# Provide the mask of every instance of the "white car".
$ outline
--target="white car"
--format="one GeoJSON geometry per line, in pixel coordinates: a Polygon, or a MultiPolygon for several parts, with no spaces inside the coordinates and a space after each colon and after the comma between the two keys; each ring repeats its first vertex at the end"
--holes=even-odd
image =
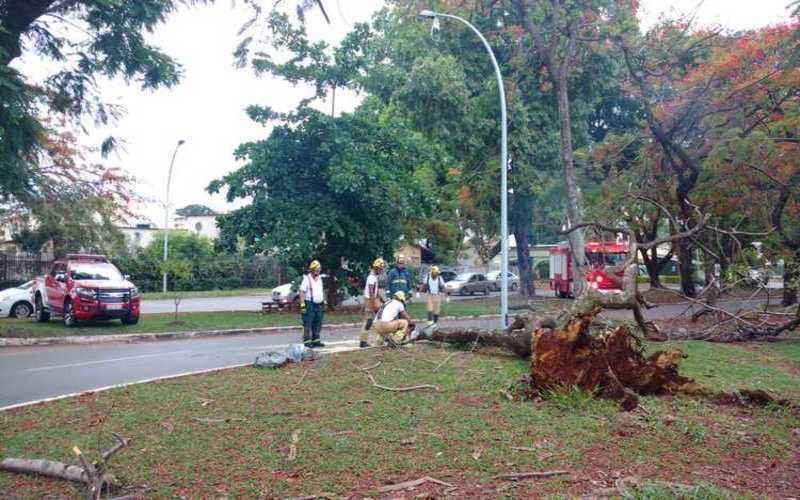
{"type": "Polygon", "coordinates": [[[17,287],[6,289],[0,292],[0,317],[10,317],[27,318],[33,313],[34,309],[31,299],[30,289],[35,285],[35,281],[29,281],[17,287]]]}
{"type": "Polygon", "coordinates": [[[299,291],[292,291],[292,283],[287,283],[274,288],[272,289],[271,297],[273,302],[283,305],[295,303],[299,301],[299,291]]]}

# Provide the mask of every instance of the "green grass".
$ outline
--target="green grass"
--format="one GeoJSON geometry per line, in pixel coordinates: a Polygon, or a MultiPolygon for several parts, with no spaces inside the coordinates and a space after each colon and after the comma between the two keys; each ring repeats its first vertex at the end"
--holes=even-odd
{"type": "MultiPolygon", "coordinates": [[[[110,334],[177,331],[199,331],[280,326],[296,326],[300,324],[299,313],[277,313],[265,314],[246,312],[213,312],[179,313],[179,323],[175,323],[173,314],[156,314],[142,315],[137,325],[124,326],[118,321],[83,323],[74,328],[66,329],[57,317],[46,323],[37,323],[31,319],[0,319],[0,336],[5,338],[74,336],[81,335],[106,335],[110,334]]],[[[498,298],[449,302],[443,306],[443,315],[468,316],[491,314],[496,314],[498,310],[498,298]]],[[[326,324],[335,324],[361,322],[363,315],[351,308],[347,311],[328,311],[323,319],[326,324]]],[[[421,302],[413,302],[408,309],[412,317],[421,320],[426,318],[425,305],[421,302]]],[[[542,307],[554,306],[555,302],[542,301],[542,307]]]]}
{"type": "Polygon", "coordinates": [[[142,294],[142,300],[156,300],[173,299],[177,297],[185,298],[219,297],[242,296],[271,296],[272,288],[246,288],[244,289],[216,290],[204,291],[190,291],[176,292],[176,291],[164,293],[160,292],[146,292],[142,294]]]}
{"type": "MultiPolygon", "coordinates": [[[[778,497],[792,496],[796,482],[794,458],[800,449],[800,438],[791,430],[800,427],[800,419],[787,410],[771,408],[735,408],[689,397],[644,397],[644,412],[620,413],[616,404],[575,391],[543,401],[510,401],[501,393],[528,370],[528,361],[489,353],[458,352],[434,373],[434,368],[456,351],[446,348],[419,346],[401,352],[372,350],[328,356],[316,362],[273,370],[240,369],[124,388],[0,414],[0,456],[45,457],[73,462],[70,450],[76,445],[92,456],[110,442],[112,431],[134,439],[134,445],[113,459],[113,473],[127,484],[146,485],[148,498],[275,497],[322,494],[376,496],[381,485],[430,476],[457,486],[453,496],[492,497],[576,496],[615,486],[617,478],[636,477],[636,483],[624,482],[628,498],[736,498],[748,495],[778,497]],[[566,469],[572,477],[510,483],[495,478],[498,473],[566,469]],[[378,363],[372,372],[379,383],[392,386],[436,384],[440,391],[387,392],[374,388],[356,367],[378,363]],[[297,460],[289,461],[290,435],[298,430],[297,460]],[[196,419],[226,417],[230,421],[210,423],[196,419]]],[[[774,363],[758,361],[758,354],[740,347],[690,342],[679,344],[689,355],[684,372],[717,389],[749,385],[743,374],[773,390],[800,385],[800,378],[784,370],[784,361],[800,362],[791,348],[788,357],[774,363]],[[745,364],[758,365],[743,373],[745,364]]],[[[0,472],[0,491],[24,491],[27,496],[61,495],[75,497],[80,493],[72,484],[0,472]]],[[[441,497],[445,488],[430,485],[406,493],[406,499],[427,491],[441,497]]],[[[764,350],[783,356],[786,349],[764,346],[764,350]]]]}

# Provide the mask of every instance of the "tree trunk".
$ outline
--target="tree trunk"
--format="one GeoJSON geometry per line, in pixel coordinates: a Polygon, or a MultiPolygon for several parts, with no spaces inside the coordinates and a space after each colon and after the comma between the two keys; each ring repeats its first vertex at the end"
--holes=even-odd
{"type": "MultiPolygon", "coordinates": [[[[564,171],[564,177],[567,189],[567,212],[570,227],[582,223],[581,203],[574,163],[569,99],[568,88],[566,62],[562,62],[563,68],[550,68],[557,91],[557,101],[560,127],[561,147],[561,153],[564,171]]],[[[573,257],[574,271],[574,292],[576,297],[587,288],[583,271],[586,263],[583,231],[579,229],[568,234],[573,257]]]]}
{"type": "Polygon", "coordinates": [[[532,205],[532,196],[526,195],[515,195],[513,199],[512,208],[512,219],[511,221],[516,242],[516,248],[520,287],[519,291],[522,296],[529,297],[535,296],[535,289],[533,271],[531,264],[529,239],[532,225],[533,212],[532,205]]]}
{"type": "Polygon", "coordinates": [[[657,250],[655,249],[641,249],[641,254],[643,263],[647,269],[649,282],[651,288],[656,289],[664,288],[660,280],[660,273],[664,264],[657,256],[657,250]]]}
{"type": "Polygon", "coordinates": [[[695,285],[693,278],[693,264],[692,260],[693,254],[693,250],[691,246],[688,242],[682,240],[675,243],[677,247],[678,266],[679,270],[681,289],[683,294],[689,297],[695,297],[696,294],[695,285]]]}
{"type": "Polygon", "coordinates": [[[800,282],[800,250],[797,250],[794,257],[785,259],[783,278],[783,283],[782,306],[788,306],[798,303],[798,282],[800,282]]]}

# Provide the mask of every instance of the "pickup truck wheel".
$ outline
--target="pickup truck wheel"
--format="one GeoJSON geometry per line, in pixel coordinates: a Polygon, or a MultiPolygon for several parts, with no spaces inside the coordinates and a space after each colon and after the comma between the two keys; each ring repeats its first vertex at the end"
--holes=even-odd
{"type": "Polygon", "coordinates": [[[71,301],[67,301],[64,305],[63,320],[64,325],[69,328],[77,326],[77,320],[75,317],[73,307],[71,301]]]}
{"type": "Polygon", "coordinates": [[[31,305],[26,301],[20,301],[13,305],[11,309],[11,315],[17,318],[25,318],[29,317],[33,313],[33,309],[31,305]]]}
{"type": "Polygon", "coordinates": [[[50,317],[50,313],[44,308],[41,296],[37,295],[35,301],[35,314],[37,322],[45,322],[49,321],[50,317]]]}
{"type": "Polygon", "coordinates": [[[122,318],[121,321],[123,325],[135,325],[137,324],[139,320],[139,316],[134,316],[136,317],[127,316],[129,317],[122,318]]]}

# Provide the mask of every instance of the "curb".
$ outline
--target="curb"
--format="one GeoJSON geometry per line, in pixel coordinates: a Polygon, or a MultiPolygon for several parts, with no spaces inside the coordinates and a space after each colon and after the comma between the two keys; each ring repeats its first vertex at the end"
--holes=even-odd
{"type": "MultiPolygon", "coordinates": [[[[28,338],[0,338],[0,348],[7,347],[22,347],[56,345],[81,345],[118,342],[127,343],[182,339],[234,335],[268,333],[279,331],[302,331],[300,326],[274,326],[256,328],[201,331],[164,332],[83,336],[28,338]]],[[[450,316],[439,318],[443,320],[486,319],[500,318],[500,315],[475,315],[473,316],[450,316]]],[[[362,323],[344,323],[323,325],[322,329],[333,330],[360,327],[362,323]]]]}

